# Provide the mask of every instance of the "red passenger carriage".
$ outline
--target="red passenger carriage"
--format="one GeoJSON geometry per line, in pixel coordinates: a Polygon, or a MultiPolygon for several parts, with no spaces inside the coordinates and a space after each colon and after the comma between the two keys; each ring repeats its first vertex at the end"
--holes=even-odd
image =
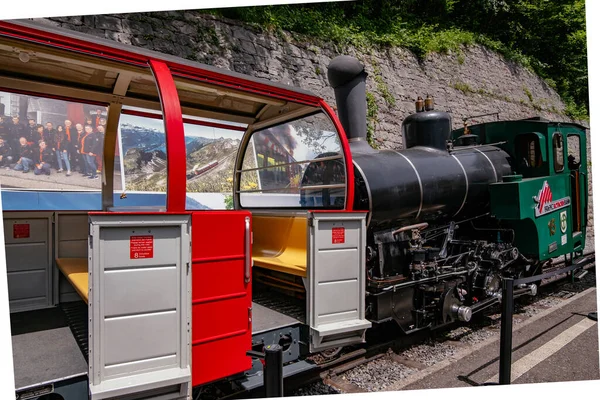
{"type": "MultiPolygon", "coordinates": [[[[311,93],[81,34],[22,22],[0,22],[0,91],[36,99],[66,102],[68,118],[99,108],[107,110],[101,177],[90,190],[69,189],[67,181],[39,181],[43,189],[18,187],[25,178],[2,174],[5,229],[17,391],[20,395],[54,393],[68,399],[88,395],[94,399],[131,395],[135,398],[188,398],[193,387],[233,376],[247,388],[257,387],[259,380],[243,373],[261,367],[245,353],[287,339],[285,361],[294,361],[308,351],[361,342],[370,324],[364,320],[364,213],[352,213],[354,176],[349,146],[336,115],[324,101],[311,93]],[[219,129],[240,133],[239,152],[230,158],[235,210],[192,210],[188,199],[191,146],[186,141],[189,129],[219,129]],[[164,147],[154,146],[152,165],[165,175],[156,179],[167,187],[149,202],[139,193],[125,193],[123,170],[109,167],[125,164],[128,150],[124,148],[125,116],[162,122],[164,147]],[[295,319],[253,302],[253,265],[260,268],[259,280],[276,289],[278,281],[305,291],[305,307],[295,319]],[[301,172],[308,166],[326,169],[333,165],[335,176],[313,182],[302,182],[301,172]],[[331,246],[346,253],[344,278],[331,271],[331,246]],[[261,154],[265,137],[276,138],[280,147],[261,154]],[[310,326],[310,342],[303,349],[299,331],[304,324],[310,326]],[[342,303],[326,298],[349,290],[355,293],[342,303]],[[315,147],[311,143],[327,135],[330,144],[315,147]],[[67,321],[61,325],[44,324],[52,318],[67,321]]],[[[211,158],[211,171],[221,169],[222,159],[213,165],[211,158]]]]}

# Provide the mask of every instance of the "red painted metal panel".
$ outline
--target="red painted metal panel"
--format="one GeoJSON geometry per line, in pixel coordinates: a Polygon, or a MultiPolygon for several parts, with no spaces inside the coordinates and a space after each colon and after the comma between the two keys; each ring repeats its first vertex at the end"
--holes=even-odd
{"type": "Polygon", "coordinates": [[[96,56],[100,56],[103,58],[132,64],[147,65],[147,57],[134,53],[125,51],[79,39],[74,38],[51,33],[40,29],[35,29],[18,25],[5,21],[0,21],[0,34],[7,36],[32,42],[52,47],[56,47],[96,56]]]}
{"type": "MultiPolygon", "coordinates": [[[[203,362],[200,366],[192,367],[192,383],[194,386],[218,380],[228,375],[226,371],[234,371],[234,365],[236,365],[240,354],[245,354],[249,347],[249,340],[244,336],[227,339],[227,344],[223,345],[224,341],[215,341],[192,347],[192,362],[197,364],[203,362]]],[[[251,360],[248,357],[247,367],[239,368],[239,372],[250,369],[251,360]]]]}
{"type": "Polygon", "coordinates": [[[354,192],[354,168],[350,149],[346,134],[341,123],[332,109],[324,100],[320,100],[320,105],[331,119],[338,133],[339,138],[341,142],[343,151],[344,152],[346,171],[346,186],[347,190],[346,197],[346,210],[353,210],[354,192]]]}
{"type": "Polygon", "coordinates": [[[184,134],[183,119],[177,89],[174,82],[169,68],[165,63],[152,60],[150,64],[156,80],[163,111],[166,136],[167,166],[167,199],[166,203],[167,211],[185,211],[186,199],[186,150],[184,134]]]}
{"type": "Polygon", "coordinates": [[[252,328],[250,312],[252,305],[251,279],[246,282],[246,263],[251,260],[245,257],[251,255],[251,248],[245,245],[251,233],[251,222],[246,232],[246,217],[251,221],[251,213],[243,211],[199,211],[192,213],[192,385],[197,386],[243,372],[251,368],[252,361],[245,353],[251,349],[252,328]]]}
{"type": "MultiPolygon", "coordinates": [[[[228,299],[220,299],[200,304],[192,304],[192,321],[200,321],[200,323],[193,324],[192,335],[192,345],[194,346],[218,340],[218,338],[223,338],[245,336],[249,328],[249,319],[247,299],[244,292],[236,295],[241,296],[228,299]],[[221,310],[227,310],[227,314],[223,314],[221,310]]],[[[200,364],[210,365],[211,358],[200,360],[200,364]]],[[[243,371],[245,367],[238,371],[234,371],[234,373],[243,371]]],[[[223,377],[230,375],[229,373],[225,373],[223,377]]],[[[193,366],[195,369],[195,364],[193,361],[193,366]]]]}

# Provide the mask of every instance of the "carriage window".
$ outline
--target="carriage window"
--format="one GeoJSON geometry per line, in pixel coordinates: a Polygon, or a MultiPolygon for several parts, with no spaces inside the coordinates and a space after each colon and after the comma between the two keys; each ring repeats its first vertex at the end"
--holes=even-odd
{"type": "MultiPolygon", "coordinates": [[[[143,192],[166,193],[167,183],[166,137],[162,119],[145,116],[132,115],[125,109],[120,118],[119,137],[120,153],[123,159],[120,177],[124,186],[128,192],[143,192]]],[[[115,170],[115,183],[119,178],[115,170]]]]}
{"type": "MultiPolygon", "coordinates": [[[[81,191],[100,191],[101,185],[102,158],[107,111],[106,107],[5,92],[0,92],[0,111],[4,111],[0,116],[0,177],[3,189],[81,191]]],[[[115,171],[121,170],[118,157],[115,161],[115,171]]],[[[118,180],[115,184],[115,190],[120,190],[121,186],[118,180]]]]}
{"type": "Polygon", "coordinates": [[[563,138],[561,133],[555,132],[552,139],[553,143],[554,157],[554,168],[555,172],[560,172],[564,170],[564,153],[563,138]]]}
{"type": "Polygon", "coordinates": [[[187,209],[230,209],[234,206],[232,200],[233,186],[233,180],[236,158],[242,137],[247,128],[247,124],[234,123],[219,120],[189,117],[184,119],[184,124],[187,164],[186,172],[187,180],[187,209]]]}
{"type": "Polygon", "coordinates": [[[240,179],[240,202],[242,207],[339,208],[343,208],[345,201],[345,167],[340,140],[332,123],[326,115],[320,114],[255,132],[252,136],[246,149],[240,179]]]}
{"type": "Polygon", "coordinates": [[[580,139],[579,135],[568,135],[567,138],[568,163],[569,169],[574,170],[579,168],[581,156],[580,155],[580,139]]]}

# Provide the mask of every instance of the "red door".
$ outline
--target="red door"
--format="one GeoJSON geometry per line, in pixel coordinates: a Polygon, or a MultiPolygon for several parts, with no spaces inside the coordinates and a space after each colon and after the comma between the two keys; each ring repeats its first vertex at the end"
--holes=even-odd
{"type": "Polygon", "coordinates": [[[251,288],[251,213],[242,211],[201,211],[192,213],[192,385],[196,386],[230,376],[251,369],[252,359],[246,355],[246,351],[251,350],[251,339],[252,335],[251,318],[252,295],[251,288]]]}

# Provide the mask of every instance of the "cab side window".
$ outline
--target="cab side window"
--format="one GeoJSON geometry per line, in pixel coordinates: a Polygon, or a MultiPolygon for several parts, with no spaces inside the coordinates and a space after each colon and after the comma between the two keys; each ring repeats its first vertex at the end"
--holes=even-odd
{"type": "Polygon", "coordinates": [[[569,170],[574,170],[578,169],[581,163],[580,148],[580,137],[577,135],[568,135],[567,138],[568,165],[569,170]]]}
{"type": "Polygon", "coordinates": [[[538,137],[534,134],[526,134],[517,138],[516,145],[516,152],[519,158],[519,167],[524,168],[535,168],[541,166],[542,162],[539,142],[538,137]]]}
{"type": "Polygon", "coordinates": [[[553,147],[554,161],[554,168],[555,172],[562,172],[564,169],[564,150],[563,137],[561,133],[555,132],[552,138],[553,147]]]}

